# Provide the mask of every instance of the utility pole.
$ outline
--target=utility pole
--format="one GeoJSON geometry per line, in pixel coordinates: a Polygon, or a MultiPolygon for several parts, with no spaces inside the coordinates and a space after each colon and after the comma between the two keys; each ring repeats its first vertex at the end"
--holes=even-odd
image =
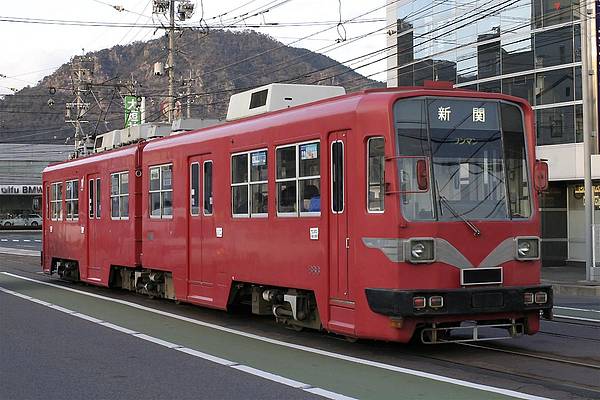
{"type": "Polygon", "coordinates": [[[584,172],[584,197],[585,217],[584,221],[585,235],[585,240],[586,280],[591,281],[596,280],[600,280],[600,268],[596,268],[594,264],[593,253],[593,219],[594,193],[592,185],[591,164],[591,150],[594,134],[596,130],[594,118],[596,103],[593,87],[596,69],[592,62],[592,51],[595,51],[595,47],[591,42],[592,37],[590,27],[590,22],[594,20],[594,13],[595,2],[582,2],[580,4],[581,26],[582,80],[583,122],[584,172]]]}
{"type": "Polygon", "coordinates": [[[90,107],[90,103],[85,101],[85,97],[89,91],[94,67],[94,58],[85,56],[74,56],[71,61],[71,74],[74,84],[74,92],[75,98],[73,102],[66,104],[65,122],[74,124],[75,131],[74,139],[75,152],[75,156],[87,155],[93,144],[88,134],[84,132],[83,125],[90,122],[85,116],[90,107]]]}
{"type": "Polygon", "coordinates": [[[175,102],[174,93],[174,57],[175,35],[175,0],[170,0],[169,9],[169,24],[168,59],[168,102],[169,106],[168,111],[168,122],[173,122],[173,118],[175,102]]]}
{"type": "Polygon", "coordinates": [[[175,15],[181,22],[192,17],[194,10],[194,5],[191,0],[153,0],[153,13],[165,15],[168,10],[169,14],[169,23],[166,29],[168,33],[168,46],[167,66],[166,66],[168,77],[168,98],[167,102],[168,106],[167,114],[169,123],[174,120],[175,101],[175,90],[174,86],[175,80],[174,76],[175,72],[174,68],[175,66],[174,56],[175,46],[175,33],[177,29],[175,22],[175,15]],[[176,2],[178,3],[177,10],[175,10],[176,2]]]}

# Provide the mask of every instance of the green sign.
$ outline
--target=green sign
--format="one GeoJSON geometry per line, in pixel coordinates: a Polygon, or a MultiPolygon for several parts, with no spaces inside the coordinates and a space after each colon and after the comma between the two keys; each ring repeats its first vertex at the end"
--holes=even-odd
{"type": "Polygon", "coordinates": [[[125,102],[124,100],[125,110],[125,128],[127,128],[136,125],[140,125],[142,122],[142,118],[143,98],[138,96],[125,96],[125,102]]]}

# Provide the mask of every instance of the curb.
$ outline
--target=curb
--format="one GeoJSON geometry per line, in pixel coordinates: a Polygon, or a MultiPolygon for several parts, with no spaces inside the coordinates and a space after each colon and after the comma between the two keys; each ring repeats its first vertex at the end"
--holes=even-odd
{"type": "Polygon", "coordinates": [[[579,285],[556,283],[551,283],[553,289],[554,295],[562,295],[588,297],[600,297],[600,285],[579,285]]]}

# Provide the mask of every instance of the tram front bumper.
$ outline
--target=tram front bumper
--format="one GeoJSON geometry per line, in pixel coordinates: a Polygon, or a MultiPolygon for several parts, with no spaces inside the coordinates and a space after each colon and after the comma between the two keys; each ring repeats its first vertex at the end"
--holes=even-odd
{"type": "Polygon", "coordinates": [[[464,315],[499,313],[522,313],[541,310],[545,318],[551,318],[553,303],[553,293],[551,285],[535,285],[520,287],[500,287],[445,289],[437,290],[433,289],[415,290],[369,288],[365,289],[368,303],[373,312],[392,317],[418,317],[464,315]],[[443,299],[440,306],[440,297],[443,299]]]}

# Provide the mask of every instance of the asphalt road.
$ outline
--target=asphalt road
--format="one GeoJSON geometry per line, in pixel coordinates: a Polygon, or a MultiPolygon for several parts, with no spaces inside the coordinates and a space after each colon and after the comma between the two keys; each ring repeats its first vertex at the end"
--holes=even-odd
{"type": "MultiPolygon", "coordinates": [[[[439,346],[403,345],[369,341],[350,343],[336,336],[313,331],[294,332],[276,325],[271,318],[260,318],[241,312],[227,313],[168,301],[154,300],[127,292],[61,282],[40,274],[36,257],[6,256],[0,259],[0,272],[0,288],[8,292],[0,292],[0,379],[0,398],[19,399],[188,398],[310,398],[314,389],[330,398],[414,398],[475,399],[520,398],[591,399],[600,397],[600,317],[594,322],[560,320],[543,323],[539,335],[503,341],[481,342],[474,346],[452,344],[439,346]]],[[[597,299],[565,298],[564,302],[593,316],[600,303],[597,299]]]]}
{"type": "Polygon", "coordinates": [[[0,247],[21,249],[30,250],[34,250],[41,251],[42,245],[41,241],[42,235],[40,231],[28,231],[24,232],[8,231],[0,231],[0,247]]]}

